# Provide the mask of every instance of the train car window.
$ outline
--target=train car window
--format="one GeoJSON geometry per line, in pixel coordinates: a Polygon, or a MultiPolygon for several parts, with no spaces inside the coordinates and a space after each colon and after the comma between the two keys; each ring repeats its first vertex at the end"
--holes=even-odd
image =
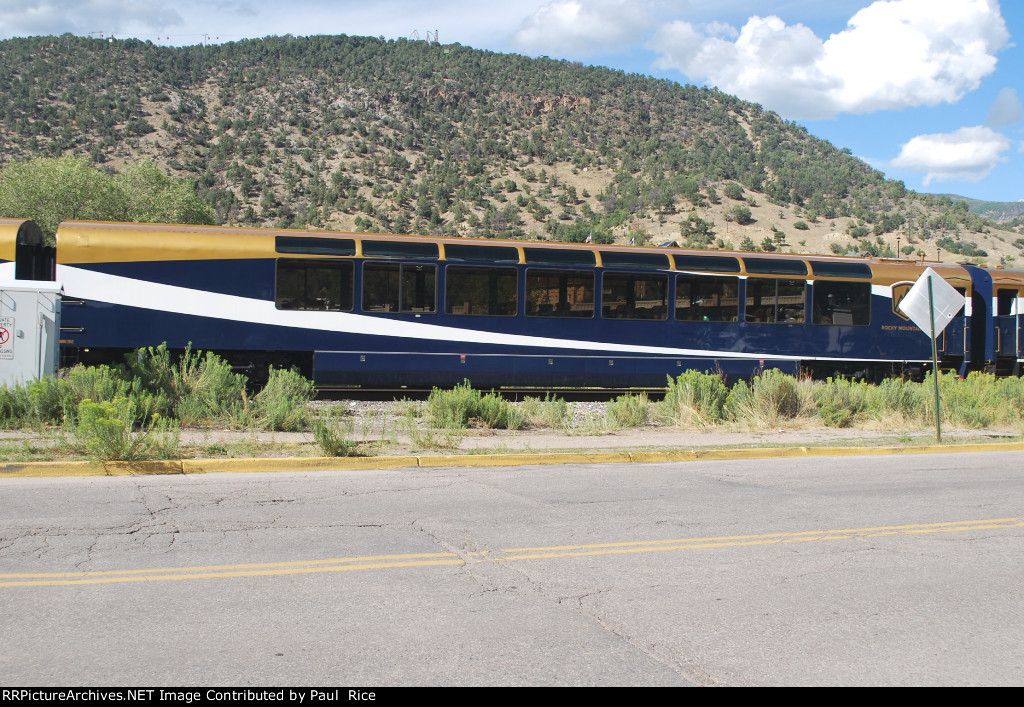
{"type": "Polygon", "coordinates": [[[364,257],[373,258],[417,259],[426,260],[435,260],[439,258],[439,251],[437,243],[406,242],[398,241],[383,241],[364,240],[361,245],[364,257]]]}
{"type": "Polygon", "coordinates": [[[524,247],[524,253],[527,264],[536,265],[548,265],[582,267],[596,267],[596,258],[594,252],[587,250],[582,250],[524,247]]]}
{"type": "Polygon", "coordinates": [[[734,277],[719,277],[683,274],[676,277],[676,291],[675,318],[679,321],[697,321],[734,322],[738,320],[739,312],[739,279],[734,277]]]}
{"type": "Polygon", "coordinates": [[[378,263],[365,263],[363,270],[363,311],[372,312],[434,313],[436,309],[436,266],[429,265],[378,263]]]}
{"type": "Polygon", "coordinates": [[[496,264],[510,263],[516,265],[519,261],[518,251],[515,247],[454,244],[446,244],[445,249],[445,257],[448,262],[466,262],[496,264]]]}
{"type": "Polygon", "coordinates": [[[595,277],[593,272],[537,269],[527,269],[526,274],[526,316],[538,317],[593,318],[595,309],[595,277]]]}
{"type": "Polygon", "coordinates": [[[802,276],[807,274],[807,267],[805,262],[797,260],[789,260],[765,258],[744,258],[743,262],[748,273],[763,274],[790,275],[800,275],[802,276]]]}
{"type": "Polygon", "coordinates": [[[278,310],[352,311],[353,307],[353,262],[331,260],[310,261],[295,259],[279,259],[277,263],[275,305],[278,310]]]}
{"type": "Polygon", "coordinates": [[[602,280],[602,317],[606,319],[628,319],[667,320],[668,279],[666,275],[604,272],[602,280]]]}
{"type": "Polygon", "coordinates": [[[669,268],[668,256],[664,254],[652,253],[638,253],[607,251],[601,251],[602,262],[604,267],[611,268],[622,268],[656,270],[663,270],[669,268]]]}
{"type": "Polygon", "coordinates": [[[956,287],[954,288],[964,299],[964,306],[961,307],[953,317],[958,317],[965,316],[966,296],[966,288],[962,287],[956,287]]]}
{"type": "Polygon", "coordinates": [[[818,277],[837,277],[867,279],[872,278],[872,272],[869,266],[864,263],[836,262],[811,262],[811,266],[813,274],[818,277]]]}
{"type": "Polygon", "coordinates": [[[694,271],[739,273],[741,269],[738,258],[732,257],[710,256],[680,255],[673,255],[677,270],[694,271]]]}
{"type": "Polygon", "coordinates": [[[512,316],[517,315],[518,271],[514,268],[459,266],[447,266],[445,273],[445,312],[454,315],[512,316]]]}
{"type": "Polygon", "coordinates": [[[768,278],[747,278],[746,284],[745,321],[767,323],[801,323],[805,321],[805,297],[806,281],[768,278]]]}
{"type": "Polygon", "coordinates": [[[306,237],[277,236],[275,240],[275,250],[279,253],[318,255],[354,256],[356,251],[354,239],[306,237]]]}
{"type": "Polygon", "coordinates": [[[1016,290],[1008,289],[999,289],[997,292],[997,316],[1008,316],[1014,314],[1014,304],[1017,298],[1018,294],[1016,290]]]}
{"type": "Polygon", "coordinates": [[[812,320],[813,324],[849,326],[868,326],[870,322],[871,298],[871,283],[826,281],[818,280],[813,284],[813,307],[812,320]]]}

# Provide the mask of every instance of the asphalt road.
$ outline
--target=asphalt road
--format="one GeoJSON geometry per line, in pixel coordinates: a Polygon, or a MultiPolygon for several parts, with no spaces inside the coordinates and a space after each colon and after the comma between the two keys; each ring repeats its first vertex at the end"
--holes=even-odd
{"type": "Polygon", "coordinates": [[[1024,676],[1024,452],[609,465],[0,480],[0,684],[21,685],[1020,685],[1024,676]]]}

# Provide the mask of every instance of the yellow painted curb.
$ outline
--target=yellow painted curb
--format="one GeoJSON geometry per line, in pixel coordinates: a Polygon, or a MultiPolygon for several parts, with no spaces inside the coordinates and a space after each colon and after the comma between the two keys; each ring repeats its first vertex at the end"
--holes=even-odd
{"type": "Polygon", "coordinates": [[[637,463],[658,463],[682,461],[689,461],[697,458],[690,452],[667,451],[663,452],[650,451],[652,452],[639,452],[629,454],[630,462],[637,463]]]}
{"type": "Polygon", "coordinates": [[[35,462],[13,463],[0,463],[0,478],[49,477],[88,476],[104,476],[108,474],[102,464],[82,461],[67,461],[65,462],[35,462]]]}
{"type": "Polygon", "coordinates": [[[1020,442],[994,443],[974,444],[868,447],[788,447],[766,448],[724,449],[696,449],[688,451],[654,452],[641,452],[629,454],[631,462],[638,463],[674,462],[710,460],[728,460],[774,458],[849,456],[889,455],[999,451],[1024,451],[1024,443],[1020,442]]]}
{"type": "Polygon", "coordinates": [[[130,475],[151,475],[182,474],[182,460],[164,460],[162,461],[116,462],[107,462],[102,465],[107,475],[113,476],[130,475]]]}
{"type": "Polygon", "coordinates": [[[594,453],[488,454],[368,457],[252,458],[95,463],[83,461],[0,463],[0,478],[190,474],[289,471],[360,470],[412,467],[420,468],[513,466],[568,464],[626,463],[650,463],[808,457],[894,455],[944,453],[1024,451],[1024,442],[934,445],[895,447],[797,447],[722,449],[695,449],[688,451],[657,451],[626,453],[594,453]]]}
{"type": "Polygon", "coordinates": [[[310,471],[389,468],[417,466],[417,456],[395,456],[393,457],[337,457],[228,459],[182,460],[181,464],[184,474],[211,473],[234,473],[280,471],[310,471]]]}
{"type": "Polygon", "coordinates": [[[492,466],[546,465],[576,463],[580,464],[603,463],[627,463],[631,462],[629,453],[596,453],[592,454],[574,453],[518,454],[500,453],[502,454],[443,455],[419,457],[419,467],[438,467],[455,466],[459,467],[492,466]]]}

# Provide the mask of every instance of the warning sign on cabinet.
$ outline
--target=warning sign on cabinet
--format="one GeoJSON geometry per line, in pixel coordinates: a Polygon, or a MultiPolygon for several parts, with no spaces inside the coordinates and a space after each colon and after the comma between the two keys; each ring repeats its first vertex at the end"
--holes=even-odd
{"type": "Polygon", "coordinates": [[[0,317],[0,359],[13,359],[14,321],[14,317],[0,317]]]}

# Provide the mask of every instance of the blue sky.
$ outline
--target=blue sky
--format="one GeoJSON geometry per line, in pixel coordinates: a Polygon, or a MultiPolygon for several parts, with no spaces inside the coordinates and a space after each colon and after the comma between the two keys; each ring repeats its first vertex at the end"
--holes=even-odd
{"type": "Polygon", "coordinates": [[[989,201],[1024,200],[1024,57],[1018,44],[1024,31],[1024,2],[1002,0],[781,0],[774,2],[743,0],[510,0],[494,5],[468,0],[375,0],[296,0],[286,3],[243,0],[0,0],[0,38],[64,33],[148,39],[158,44],[181,45],[275,35],[338,34],[433,38],[489,50],[568,59],[713,87],[759,103],[856,155],[916,191],[960,194],[989,201]]]}

